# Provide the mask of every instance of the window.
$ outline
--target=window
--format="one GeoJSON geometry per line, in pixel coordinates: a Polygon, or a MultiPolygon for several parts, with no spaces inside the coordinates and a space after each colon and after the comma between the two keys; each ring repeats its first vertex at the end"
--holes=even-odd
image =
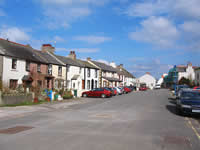
{"type": "Polygon", "coordinates": [[[17,67],[17,59],[12,59],[12,69],[16,69],[17,67]]]}
{"type": "Polygon", "coordinates": [[[62,66],[59,66],[58,69],[58,75],[61,76],[62,76],[62,66]]]}
{"type": "Polygon", "coordinates": [[[41,72],[41,64],[37,64],[37,72],[41,72]]]}
{"type": "Polygon", "coordinates": [[[48,66],[48,74],[51,75],[52,75],[52,65],[50,63],[48,66]]]}
{"type": "Polygon", "coordinates": [[[95,70],[95,77],[96,79],[98,75],[98,71],[96,70],[95,70]]]}
{"type": "Polygon", "coordinates": [[[81,74],[81,70],[82,68],[80,66],[79,70],[79,74],[81,74]]]}
{"type": "Polygon", "coordinates": [[[28,71],[29,73],[30,69],[30,62],[28,61],[26,61],[26,71],[28,71]]]}
{"type": "Polygon", "coordinates": [[[114,77],[114,73],[112,73],[112,77],[114,77]]]}
{"type": "Polygon", "coordinates": [[[88,67],[87,72],[87,77],[90,77],[90,69],[88,67]]]}
{"type": "Polygon", "coordinates": [[[95,87],[96,89],[98,85],[96,84],[98,84],[96,80],[95,83],[95,87]]]}
{"type": "Polygon", "coordinates": [[[197,80],[199,80],[199,73],[197,73],[197,80]]]}
{"type": "Polygon", "coordinates": [[[15,80],[11,79],[10,82],[10,89],[11,89],[15,90],[17,87],[18,80],[15,80]]]}
{"type": "Polygon", "coordinates": [[[90,89],[90,80],[87,80],[87,89],[90,89]]]}

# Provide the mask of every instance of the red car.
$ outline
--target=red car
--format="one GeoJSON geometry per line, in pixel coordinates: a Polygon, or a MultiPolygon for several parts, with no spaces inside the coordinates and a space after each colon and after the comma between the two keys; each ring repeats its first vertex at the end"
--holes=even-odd
{"type": "Polygon", "coordinates": [[[112,92],[111,91],[104,88],[97,88],[90,91],[87,91],[82,93],[82,97],[99,97],[103,98],[110,97],[112,96],[112,92]]]}
{"type": "Polygon", "coordinates": [[[124,87],[124,93],[128,93],[131,92],[131,89],[127,88],[129,87],[124,87]]]}
{"type": "Polygon", "coordinates": [[[140,87],[139,90],[142,91],[146,91],[148,89],[145,87],[140,87]]]}
{"type": "Polygon", "coordinates": [[[199,90],[200,90],[200,86],[197,86],[192,89],[199,90]]]}

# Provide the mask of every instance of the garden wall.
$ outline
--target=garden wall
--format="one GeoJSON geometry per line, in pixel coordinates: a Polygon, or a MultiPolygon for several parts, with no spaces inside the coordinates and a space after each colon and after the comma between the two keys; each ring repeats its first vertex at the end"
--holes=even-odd
{"type": "Polygon", "coordinates": [[[29,101],[30,102],[32,102],[33,98],[32,93],[25,94],[9,95],[2,95],[2,93],[0,90],[0,105],[13,105],[18,104],[29,101]]]}

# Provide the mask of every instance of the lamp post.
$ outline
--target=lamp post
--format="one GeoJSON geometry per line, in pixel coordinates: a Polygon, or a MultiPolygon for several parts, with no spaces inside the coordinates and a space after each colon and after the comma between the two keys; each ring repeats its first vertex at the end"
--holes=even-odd
{"type": "Polygon", "coordinates": [[[177,93],[176,88],[176,87],[178,80],[178,72],[175,64],[173,72],[173,81],[175,94],[176,96],[176,91],[177,93]]]}

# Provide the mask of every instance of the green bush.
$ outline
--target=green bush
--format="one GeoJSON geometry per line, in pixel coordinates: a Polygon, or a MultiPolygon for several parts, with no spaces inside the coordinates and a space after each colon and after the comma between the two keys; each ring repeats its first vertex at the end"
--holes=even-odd
{"type": "Polygon", "coordinates": [[[63,99],[72,99],[74,97],[71,95],[65,95],[64,94],[63,99]]]}

